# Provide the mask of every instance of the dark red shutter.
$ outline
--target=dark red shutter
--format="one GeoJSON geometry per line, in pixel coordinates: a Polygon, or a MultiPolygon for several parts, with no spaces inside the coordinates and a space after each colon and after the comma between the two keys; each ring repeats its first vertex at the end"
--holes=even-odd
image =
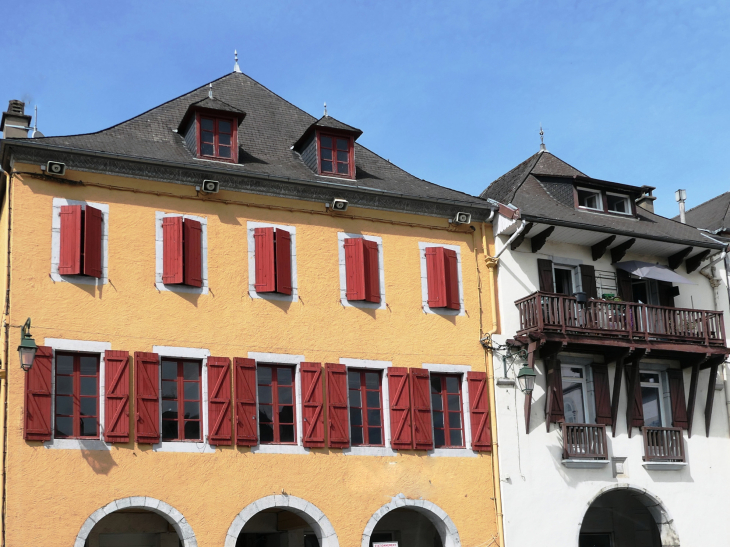
{"type": "Polygon", "coordinates": [[[582,289],[586,294],[588,298],[598,298],[594,265],[585,265],[580,265],[580,269],[582,289]]]}
{"type": "Polygon", "coordinates": [[[411,409],[411,394],[408,369],[400,367],[392,367],[387,370],[388,380],[390,412],[391,432],[391,445],[393,449],[413,449],[411,409]]]}
{"type": "Polygon", "coordinates": [[[661,306],[671,307],[675,307],[675,303],[674,300],[675,296],[679,294],[678,288],[673,286],[671,282],[661,281],[657,281],[658,289],[659,300],[661,306]]]}
{"type": "Polygon", "coordinates": [[[610,391],[608,369],[606,364],[591,364],[593,378],[596,415],[596,424],[613,425],[611,411],[610,391]]]}
{"type": "MultiPolygon", "coordinates": [[[[634,406],[631,427],[644,427],[643,404],[640,382],[640,377],[638,375],[633,397],[629,394],[629,400],[633,399],[634,406]]],[[[633,374],[633,365],[625,365],[625,374],[627,391],[628,391],[631,378],[633,374]]]]}
{"type": "Polygon", "coordinates": [[[428,370],[415,368],[410,368],[412,397],[411,395],[413,419],[413,429],[414,449],[427,450],[433,449],[433,432],[431,412],[430,391],[430,379],[428,370]]]}
{"type": "Polygon", "coordinates": [[[683,378],[683,371],[679,369],[670,369],[667,371],[669,382],[672,417],[672,427],[680,427],[684,429],[688,429],[688,418],[685,397],[683,378]]]}
{"type": "Polygon", "coordinates": [[[562,385],[561,362],[557,359],[549,359],[546,361],[547,381],[548,392],[546,400],[546,414],[548,418],[547,422],[548,428],[550,423],[560,423],[564,422],[564,406],[562,385]]]}
{"type": "MultiPolygon", "coordinates": [[[[631,302],[633,301],[633,293],[631,277],[629,273],[621,269],[616,270],[618,296],[621,300],[631,302]]],[[[643,418],[642,420],[642,426],[643,424],[643,418]]]]}
{"type": "Polygon", "coordinates": [[[447,308],[459,310],[460,308],[459,288],[458,267],[457,255],[455,251],[444,248],[444,266],[446,290],[446,296],[447,300],[446,305],[447,308]]]}
{"type": "Polygon", "coordinates": [[[202,226],[200,222],[186,218],[183,222],[183,253],[184,275],[183,282],[187,285],[197,287],[202,287],[202,226]]]}
{"type": "Polygon", "coordinates": [[[82,273],[81,263],[82,239],[82,208],[79,204],[70,206],[61,206],[60,213],[60,243],[59,274],[64,275],[77,275],[82,273]]]}
{"type": "Polygon", "coordinates": [[[88,205],[85,210],[84,229],[84,253],[83,266],[84,274],[90,276],[98,278],[102,278],[102,233],[103,215],[101,211],[88,205]]]}
{"type": "Polygon", "coordinates": [[[208,442],[212,445],[232,445],[231,404],[231,382],[230,359],[226,357],[207,357],[208,393],[208,442]]]}
{"type": "Polygon", "coordinates": [[[371,302],[379,303],[381,300],[381,294],[379,268],[379,255],[377,242],[363,239],[364,273],[364,278],[365,300],[371,302]]]}
{"type": "Polygon", "coordinates": [[[324,412],[322,368],[320,363],[303,362],[300,364],[301,376],[303,429],[303,446],[321,448],[325,446],[324,423],[324,412]]]}
{"type": "Polygon", "coordinates": [[[168,284],[179,284],[184,282],[183,267],[183,219],[179,216],[163,218],[163,283],[168,284]]]}
{"type": "Polygon", "coordinates": [[[159,384],[159,357],[157,353],[135,352],[134,357],[135,401],[135,415],[136,419],[135,438],[138,444],[154,444],[160,442],[159,384]]]}
{"type": "Polygon", "coordinates": [[[105,367],[105,415],[104,436],[105,442],[116,443],[129,443],[129,404],[130,386],[129,363],[129,351],[107,350],[104,357],[105,367]]]}
{"type": "Polygon", "coordinates": [[[444,252],[444,248],[440,247],[427,247],[425,250],[427,274],[428,302],[429,307],[434,308],[447,307],[447,301],[446,278],[444,252]]]}
{"type": "Polygon", "coordinates": [[[29,371],[24,373],[25,379],[24,439],[30,441],[46,441],[51,439],[51,425],[52,421],[51,408],[51,384],[53,351],[51,347],[39,346],[32,366],[29,371]]]}
{"type": "Polygon", "coordinates": [[[241,446],[256,446],[258,442],[258,432],[256,414],[257,398],[256,364],[255,360],[244,358],[234,358],[235,376],[235,398],[236,408],[235,412],[236,430],[236,445],[241,446]]]}
{"type": "Polygon", "coordinates": [[[348,393],[347,382],[347,370],[345,365],[340,364],[326,363],[325,366],[326,374],[326,378],[328,438],[328,446],[332,448],[345,448],[350,447],[347,397],[348,393]]]}
{"type": "Polygon", "coordinates": [[[483,372],[476,372],[468,371],[467,378],[470,412],[471,429],[472,449],[476,451],[490,451],[492,446],[490,414],[489,405],[489,393],[487,383],[487,375],[483,372]]]}
{"type": "Polygon", "coordinates": [[[346,277],[346,300],[357,301],[366,299],[365,264],[363,238],[346,238],[344,242],[346,277]]]}
{"type": "Polygon", "coordinates": [[[553,274],[552,261],[544,259],[537,259],[539,282],[539,289],[543,292],[554,292],[553,274]]]}
{"type": "Polygon", "coordinates": [[[292,278],[291,255],[291,236],[289,232],[277,228],[275,232],[276,254],[276,292],[288,295],[292,295],[292,278]]]}
{"type": "Polygon", "coordinates": [[[255,288],[256,292],[276,292],[275,273],[274,240],[274,228],[254,228],[255,254],[255,288]]]}

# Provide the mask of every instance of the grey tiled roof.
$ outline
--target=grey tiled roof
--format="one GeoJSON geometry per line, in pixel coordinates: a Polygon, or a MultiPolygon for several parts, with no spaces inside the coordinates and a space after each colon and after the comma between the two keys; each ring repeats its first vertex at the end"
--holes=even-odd
{"type": "MultiPolygon", "coordinates": [[[[720,231],[730,230],[730,192],[726,192],[686,211],[686,220],[687,224],[712,231],[720,231]]],[[[678,221],[679,216],[673,218],[678,221]]]]}

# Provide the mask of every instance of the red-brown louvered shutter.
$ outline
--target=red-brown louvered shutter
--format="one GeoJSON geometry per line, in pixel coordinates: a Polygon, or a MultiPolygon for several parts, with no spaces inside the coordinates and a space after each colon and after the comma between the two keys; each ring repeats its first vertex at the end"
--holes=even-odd
{"type": "Polygon", "coordinates": [[[617,268],[616,272],[618,296],[621,300],[629,302],[633,301],[633,293],[632,282],[630,274],[624,270],[617,268]]]}
{"type": "Polygon", "coordinates": [[[471,429],[472,449],[476,451],[490,451],[492,443],[491,434],[491,428],[489,404],[489,394],[487,386],[487,375],[483,372],[475,372],[469,371],[467,374],[471,429]]]}
{"type": "Polygon", "coordinates": [[[350,446],[349,431],[348,409],[347,400],[348,393],[347,382],[347,370],[345,365],[340,364],[326,363],[325,366],[326,374],[327,412],[328,434],[328,446],[332,448],[346,448],[350,446]]]}
{"type": "Polygon", "coordinates": [[[413,428],[414,449],[427,450],[433,449],[433,432],[431,412],[430,393],[430,379],[428,370],[413,368],[410,369],[412,394],[411,398],[413,419],[412,418],[413,428]]]}
{"type": "Polygon", "coordinates": [[[129,363],[129,351],[107,350],[104,357],[106,385],[105,392],[105,415],[104,438],[107,443],[124,443],[129,442],[129,404],[130,386],[129,363]]]}
{"type": "Polygon", "coordinates": [[[363,239],[364,273],[364,280],[365,300],[370,302],[379,303],[381,299],[379,260],[378,246],[377,242],[363,239]]]}
{"type": "Polygon", "coordinates": [[[580,265],[581,282],[582,290],[586,293],[588,298],[598,298],[595,273],[595,269],[593,265],[586,265],[580,265]]]}
{"type": "Polygon", "coordinates": [[[275,269],[274,244],[274,228],[254,228],[255,254],[255,288],[256,292],[276,292],[275,269]]]}
{"type": "Polygon", "coordinates": [[[183,265],[183,219],[179,216],[163,218],[163,283],[168,284],[180,284],[184,282],[183,265]]]}
{"type": "Polygon", "coordinates": [[[539,281],[539,290],[543,292],[554,292],[553,273],[553,264],[551,260],[539,259],[537,261],[539,281]]]}
{"type": "MultiPolygon", "coordinates": [[[[633,401],[634,406],[631,427],[644,427],[643,405],[640,382],[640,376],[639,376],[634,390],[633,401]]],[[[633,365],[625,365],[625,374],[627,391],[628,393],[631,378],[633,374],[633,365]]],[[[629,401],[632,397],[629,393],[629,401]]]]}
{"type": "Polygon", "coordinates": [[[428,305],[432,308],[439,308],[447,306],[446,276],[445,270],[444,248],[440,247],[428,247],[425,250],[426,258],[428,297],[428,305]]]}
{"type": "Polygon", "coordinates": [[[561,423],[565,421],[564,414],[564,406],[562,385],[561,362],[557,359],[552,358],[547,360],[546,364],[548,393],[546,400],[546,415],[548,416],[547,425],[549,429],[549,423],[561,423]]]}
{"type": "Polygon", "coordinates": [[[82,243],[82,208],[79,204],[70,206],[61,206],[60,215],[60,242],[59,275],[77,275],[82,273],[81,259],[82,243]]]}
{"type": "Polygon", "coordinates": [[[200,222],[186,218],[183,222],[183,255],[184,273],[183,280],[184,284],[195,287],[202,287],[202,226],[200,222]]]}
{"type": "Polygon", "coordinates": [[[325,446],[324,421],[324,412],[322,368],[320,363],[302,362],[300,366],[301,374],[302,403],[303,433],[302,440],[305,447],[321,448],[325,446]]]}
{"type": "Polygon", "coordinates": [[[281,229],[276,229],[275,233],[276,261],[276,292],[288,295],[292,295],[292,278],[291,255],[291,236],[289,232],[281,229]]]}
{"type": "Polygon", "coordinates": [[[594,364],[591,365],[593,378],[596,413],[596,424],[613,425],[611,413],[611,407],[608,369],[605,364],[594,364]]]}
{"type": "Polygon", "coordinates": [[[683,378],[683,371],[679,369],[670,369],[667,371],[669,382],[672,417],[672,427],[680,427],[684,429],[688,429],[688,418],[685,397],[683,378]]]}
{"type": "Polygon", "coordinates": [[[446,308],[460,310],[458,264],[457,255],[455,251],[444,248],[444,266],[446,290],[446,308]]]}
{"type": "Polygon", "coordinates": [[[90,276],[98,278],[102,278],[102,231],[103,215],[101,211],[88,205],[85,210],[84,229],[84,251],[83,266],[84,274],[90,276]]]}
{"type": "Polygon", "coordinates": [[[258,442],[258,432],[256,415],[257,397],[256,366],[255,360],[244,358],[234,358],[235,376],[235,398],[236,408],[235,412],[236,432],[236,445],[241,446],[256,446],[258,442]]]}
{"type": "Polygon", "coordinates": [[[51,439],[51,425],[52,421],[51,406],[51,383],[53,351],[51,347],[38,346],[34,362],[29,371],[25,373],[24,439],[30,441],[46,441],[51,439]]]}
{"type": "Polygon", "coordinates": [[[232,445],[231,405],[231,380],[230,359],[226,357],[207,357],[208,383],[208,442],[212,445],[232,445]]]}
{"type": "Polygon", "coordinates": [[[159,384],[159,357],[157,353],[139,352],[134,353],[135,405],[135,415],[136,419],[135,434],[136,442],[140,444],[154,444],[160,442],[159,384]]]}
{"type": "Polygon", "coordinates": [[[346,280],[346,299],[352,301],[366,300],[365,263],[363,238],[346,238],[344,241],[346,280]]]}
{"type": "Polygon", "coordinates": [[[390,412],[391,432],[391,445],[393,449],[413,449],[411,406],[411,394],[408,369],[401,367],[392,367],[387,370],[388,380],[390,412]]]}

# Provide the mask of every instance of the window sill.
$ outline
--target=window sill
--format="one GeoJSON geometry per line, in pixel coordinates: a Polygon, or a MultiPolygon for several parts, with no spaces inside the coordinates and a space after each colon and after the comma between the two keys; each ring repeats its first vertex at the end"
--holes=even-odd
{"type": "Polygon", "coordinates": [[[310,453],[309,449],[302,446],[296,445],[260,444],[251,448],[251,453],[256,454],[295,454],[306,455],[310,453]]]}
{"type": "Polygon", "coordinates": [[[215,447],[203,442],[179,441],[166,441],[152,445],[153,452],[166,452],[189,453],[215,453],[215,447]]]}
{"type": "Polygon", "coordinates": [[[103,276],[99,278],[83,275],[63,275],[56,273],[51,273],[51,277],[54,282],[65,282],[80,285],[93,285],[100,286],[108,283],[108,279],[105,270],[103,276]]]}
{"type": "Polygon", "coordinates": [[[575,458],[571,459],[562,459],[562,465],[568,468],[589,469],[598,469],[603,468],[610,463],[610,460],[598,460],[580,459],[575,458]]]}
{"type": "Polygon", "coordinates": [[[441,457],[478,457],[478,452],[465,448],[436,448],[428,451],[428,456],[441,457]]]}
{"type": "Polygon", "coordinates": [[[159,291],[196,294],[208,294],[208,288],[207,284],[202,287],[197,287],[189,286],[181,284],[171,284],[173,285],[165,284],[160,282],[156,282],[155,285],[159,291]]]}
{"type": "Polygon", "coordinates": [[[100,439],[52,439],[54,440],[44,442],[43,446],[48,449],[82,450],[99,451],[110,451],[112,445],[100,439]]]}
{"type": "Polygon", "coordinates": [[[366,446],[354,446],[341,451],[348,456],[379,456],[383,457],[392,456],[398,456],[397,452],[388,447],[366,446]]]}
{"type": "Polygon", "coordinates": [[[688,462],[666,462],[655,461],[651,462],[643,462],[642,464],[645,469],[653,471],[674,471],[681,470],[688,466],[688,462]]]}

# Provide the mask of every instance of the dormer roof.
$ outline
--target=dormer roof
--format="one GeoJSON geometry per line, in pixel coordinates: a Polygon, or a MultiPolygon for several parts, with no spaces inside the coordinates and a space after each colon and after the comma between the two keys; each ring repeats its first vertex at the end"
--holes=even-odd
{"type": "Polygon", "coordinates": [[[359,129],[355,128],[336,119],[330,116],[324,116],[313,123],[307,128],[299,139],[294,144],[294,149],[298,150],[303,143],[306,142],[311,133],[317,129],[333,130],[351,135],[355,141],[363,132],[359,129]]]}
{"type": "Polygon", "coordinates": [[[247,116],[244,111],[216,98],[207,97],[201,100],[191,103],[178,126],[179,131],[183,130],[189,121],[194,115],[196,111],[206,111],[209,113],[216,113],[236,118],[238,125],[247,116]]]}

